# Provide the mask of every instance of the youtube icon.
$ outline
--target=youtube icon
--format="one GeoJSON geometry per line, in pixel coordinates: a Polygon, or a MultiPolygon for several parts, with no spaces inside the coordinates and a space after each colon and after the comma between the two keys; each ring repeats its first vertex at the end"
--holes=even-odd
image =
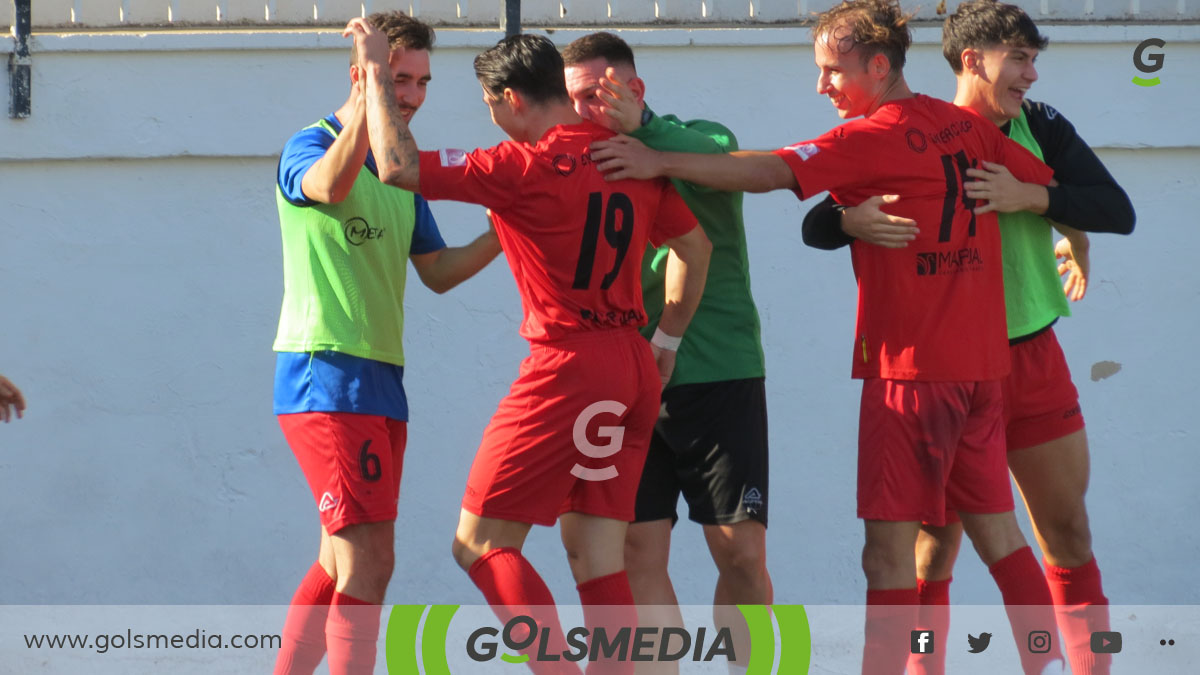
{"type": "Polygon", "coordinates": [[[1103,654],[1115,654],[1120,652],[1122,648],[1122,637],[1120,632],[1104,631],[1102,632],[1093,632],[1091,635],[1090,645],[1092,653],[1103,654]]]}

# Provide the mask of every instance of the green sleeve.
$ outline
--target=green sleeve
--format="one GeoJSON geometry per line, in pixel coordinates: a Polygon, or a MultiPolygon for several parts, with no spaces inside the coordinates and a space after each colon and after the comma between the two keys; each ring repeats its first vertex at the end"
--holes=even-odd
{"type": "MultiPolygon", "coordinates": [[[[736,138],[730,130],[721,124],[705,120],[694,120],[684,121],[673,115],[660,116],[652,114],[651,121],[628,134],[655,150],[667,152],[684,152],[706,154],[712,154],[736,151],[738,147],[736,138]]],[[[714,192],[709,188],[687,182],[689,188],[698,192],[714,192]]],[[[672,180],[679,187],[681,182],[672,180]]]]}
{"type": "Polygon", "coordinates": [[[633,131],[630,135],[656,150],[672,152],[689,152],[710,154],[737,150],[737,142],[732,132],[721,124],[704,120],[683,121],[673,115],[661,116],[653,115],[649,123],[633,131]]]}

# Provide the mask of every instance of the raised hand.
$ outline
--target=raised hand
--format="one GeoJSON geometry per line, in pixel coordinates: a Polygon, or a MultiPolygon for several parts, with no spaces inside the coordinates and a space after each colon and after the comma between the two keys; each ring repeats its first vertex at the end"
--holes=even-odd
{"type": "MultiPolygon", "coordinates": [[[[395,50],[389,49],[387,35],[361,17],[356,17],[348,22],[343,32],[343,37],[353,37],[360,67],[365,67],[370,64],[387,66],[390,53],[395,50]]],[[[396,50],[404,50],[399,45],[396,50]]]]}
{"type": "Polygon", "coordinates": [[[630,133],[640,127],[643,109],[643,104],[637,101],[637,97],[633,91],[617,74],[614,68],[608,67],[604,77],[600,78],[597,95],[605,104],[604,113],[616,122],[618,130],[623,133],[630,133]]]}

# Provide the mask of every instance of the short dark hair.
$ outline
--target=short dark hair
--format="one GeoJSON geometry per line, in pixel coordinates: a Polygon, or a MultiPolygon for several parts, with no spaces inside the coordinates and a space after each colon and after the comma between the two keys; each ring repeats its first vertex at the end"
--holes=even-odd
{"type": "Polygon", "coordinates": [[[969,48],[984,48],[997,45],[1045,50],[1049,42],[1048,38],[1041,34],[1033,21],[1026,12],[1016,5],[1000,3],[993,0],[970,0],[959,5],[954,13],[948,16],[944,23],[942,40],[944,56],[957,75],[963,71],[962,52],[969,48]]]}
{"type": "Polygon", "coordinates": [[[485,90],[494,97],[500,98],[506,88],[511,88],[538,104],[570,100],[566,87],[563,60],[556,47],[548,38],[537,35],[521,34],[504,38],[493,47],[479,54],[474,61],[474,67],[477,78],[485,90]]]}
{"type": "Polygon", "coordinates": [[[636,70],[633,51],[623,39],[614,34],[607,32],[597,32],[579,38],[570,43],[561,53],[566,66],[571,66],[601,58],[611,65],[628,65],[636,70]]]}
{"type": "Polygon", "coordinates": [[[906,14],[901,10],[898,0],[844,0],[842,3],[820,14],[813,30],[814,39],[820,39],[824,34],[837,41],[838,52],[847,53],[859,47],[863,48],[862,59],[864,64],[880,52],[885,55],[893,72],[900,73],[906,61],[906,52],[911,43],[909,22],[913,14],[906,14]],[[832,34],[839,28],[846,28],[850,32],[839,36],[832,34]]]}
{"type": "MultiPolygon", "coordinates": [[[[432,51],[435,39],[435,34],[432,27],[399,11],[373,13],[366,17],[366,21],[374,27],[387,35],[389,48],[394,49],[401,46],[408,49],[432,51]]],[[[351,48],[351,65],[357,65],[357,49],[351,48]]]]}

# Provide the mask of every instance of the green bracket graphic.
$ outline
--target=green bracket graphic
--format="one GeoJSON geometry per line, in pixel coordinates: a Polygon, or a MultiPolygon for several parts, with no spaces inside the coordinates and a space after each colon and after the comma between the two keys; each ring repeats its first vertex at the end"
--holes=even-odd
{"type": "Polygon", "coordinates": [[[450,622],[459,607],[458,605],[431,605],[425,620],[424,628],[421,635],[422,656],[426,675],[451,675],[446,656],[446,641],[450,622]]]}
{"type": "Polygon", "coordinates": [[[738,607],[746,620],[751,640],[751,652],[749,661],[747,665],[747,675],[771,675],[774,663],[775,642],[772,621],[769,608],[763,605],[739,605],[738,607]]]}
{"type": "Polygon", "coordinates": [[[803,605],[775,605],[770,607],[761,605],[738,605],[746,620],[751,639],[752,648],[746,675],[807,675],[811,658],[811,634],[807,617],[803,605]],[[774,625],[778,625],[780,640],[780,662],[775,663],[775,650],[774,625]]]}
{"type": "Polygon", "coordinates": [[[803,605],[775,605],[772,610],[779,628],[781,646],[779,663],[777,672],[781,675],[806,675],[809,671],[811,660],[811,633],[807,615],[803,605]]]}
{"type": "Polygon", "coordinates": [[[420,620],[426,609],[426,605],[394,605],[390,613],[387,623],[385,650],[387,671],[390,675],[415,674],[419,672],[416,650],[417,635],[420,620]]]}
{"type": "Polygon", "coordinates": [[[1160,78],[1156,77],[1149,79],[1145,79],[1134,76],[1131,81],[1136,85],[1143,87],[1150,87],[1158,85],[1161,83],[1160,78]]]}
{"type": "Polygon", "coordinates": [[[387,626],[385,652],[388,675],[415,675],[420,672],[419,664],[423,663],[425,675],[451,675],[445,649],[449,625],[460,605],[395,605],[389,615],[387,626]],[[422,615],[426,617],[423,629],[418,635],[422,615]],[[420,645],[420,656],[417,652],[418,641],[420,645]]]}

